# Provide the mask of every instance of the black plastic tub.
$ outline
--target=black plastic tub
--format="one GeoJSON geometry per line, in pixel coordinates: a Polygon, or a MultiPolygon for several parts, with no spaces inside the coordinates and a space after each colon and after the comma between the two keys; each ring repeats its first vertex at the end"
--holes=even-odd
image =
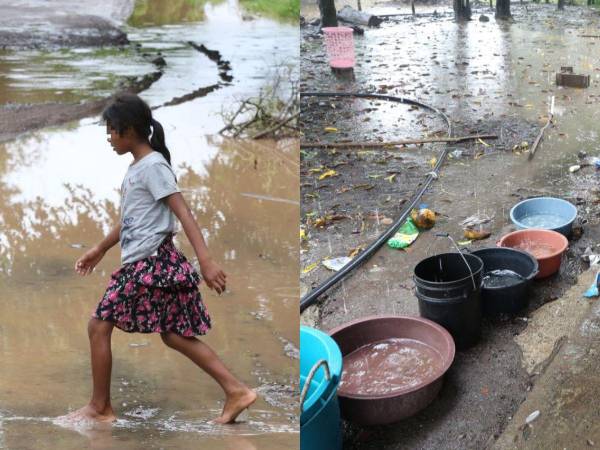
{"type": "Polygon", "coordinates": [[[528,306],[532,281],[539,272],[538,263],[533,256],[526,252],[510,248],[494,247],[471,252],[482,260],[484,265],[484,274],[493,270],[510,270],[524,277],[521,281],[506,287],[487,287],[483,285],[481,293],[484,313],[491,316],[501,314],[514,314],[528,306]]]}
{"type": "Polygon", "coordinates": [[[458,349],[466,349],[476,344],[480,337],[482,312],[481,305],[481,291],[484,262],[477,256],[471,254],[447,253],[427,258],[418,263],[414,270],[414,279],[415,283],[420,315],[439,324],[449,331],[453,338],[458,349]]]}

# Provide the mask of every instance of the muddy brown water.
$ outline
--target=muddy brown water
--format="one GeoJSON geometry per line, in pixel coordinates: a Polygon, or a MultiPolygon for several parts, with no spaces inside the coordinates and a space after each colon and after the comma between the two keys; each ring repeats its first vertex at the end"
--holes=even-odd
{"type": "Polygon", "coordinates": [[[402,338],[392,338],[362,346],[344,357],[344,367],[339,388],[341,394],[351,395],[355,394],[379,396],[406,390],[431,380],[437,376],[442,368],[442,357],[438,351],[432,347],[419,341],[402,338]]]}
{"type": "MultiPolygon", "coordinates": [[[[224,126],[220,112],[234,106],[235,99],[257,95],[279,71],[290,71],[298,64],[298,27],[266,19],[243,20],[238,1],[182,2],[149,2],[137,1],[134,16],[124,27],[133,45],[120,48],[78,48],[55,50],[0,51],[0,106],[10,109],[12,103],[77,102],[107,97],[126,77],[139,77],[156,69],[149,61],[160,51],[167,62],[161,79],[140,95],[153,107],[219,82],[219,90],[176,106],[155,109],[155,117],[163,124],[181,190],[199,222],[212,253],[228,274],[228,292],[220,297],[202,286],[201,290],[215,325],[205,339],[239,378],[258,390],[260,398],[240,425],[218,426],[207,423],[221,411],[223,398],[217,385],[184,357],[166,349],[158,336],[114,332],[112,394],[119,421],[108,429],[76,430],[55,427],[51,419],[88,402],[91,386],[86,322],[106,287],[109,274],[119,266],[119,248],[111,250],[90,277],[81,278],[72,270],[76,259],[105,235],[118,218],[120,182],[131,159],[111,153],[102,124],[94,117],[23,135],[0,146],[0,448],[18,449],[147,448],[189,449],[199,446],[217,449],[276,449],[297,447],[298,335],[298,142],[266,142],[222,141],[211,136],[224,126]],[[216,65],[185,42],[193,41],[219,51],[231,64],[234,80],[221,84],[216,65]]],[[[102,13],[123,22],[131,10],[132,0],[115,0],[102,5],[102,13]]],[[[194,264],[196,259],[183,231],[175,240],[194,264]]],[[[57,11],[67,2],[56,3],[57,11]]]]}
{"type": "MultiPolygon", "coordinates": [[[[298,213],[297,142],[262,142],[220,141],[196,135],[181,125],[178,132],[167,132],[181,189],[202,228],[213,256],[222,263],[229,276],[228,292],[220,297],[203,286],[201,290],[215,324],[205,339],[240,378],[258,390],[261,398],[242,424],[222,427],[207,424],[222,408],[222,396],[217,385],[189,361],[164,346],[157,335],[128,334],[114,330],[112,399],[121,420],[110,430],[64,430],[53,425],[50,419],[86,403],[91,387],[86,322],[107,285],[109,273],[120,265],[118,247],[110,251],[91,276],[80,278],[72,269],[77,256],[99,241],[118,217],[118,187],[130,158],[116,156],[106,142],[103,127],[88,119],[68,128],[36,132],[0,147],[0,223],[0,286],[2,294],[0,309],[0,447],[49,449],[112,448],[163,448],[186,449],[200,438],[214,449],[292,448],[297,442],[298,425],[296,411],[298,326],[297,227],[298,213]]],[[[181,231],[175,240],[191,261],[197,262],[185,235],[181,231]]],[[[177,107],[164,120],[167,130],[174,128],[177,107]]]]}

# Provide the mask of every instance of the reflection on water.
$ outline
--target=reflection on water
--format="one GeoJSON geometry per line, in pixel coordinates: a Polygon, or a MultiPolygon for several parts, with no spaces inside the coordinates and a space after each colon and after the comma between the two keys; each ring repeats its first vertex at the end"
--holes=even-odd
{"type": "MultiPolygon", "coordinates": [[[[215,428],[207,423],[222,406],[221,394],[212,381],[186,359],[166,348],[157,336],[114,333],[113,401],[122,420],[100,440],[109,448],[135,448],[141,442],[150,449],[159,444],[164,448],[187,448],[199,434],[215,440],[211,448],[243,448],[244,443],[216,437],[229,434],[248,441],[249,448],[279,448],[270,442],[294,444],[297,440],[296,402],[297,360],[290,356],[289,345],[297,349],[298,250],[296,233],[298,217],[298,146],[296,141],[252,143],[214,140],[176,131],[167,134],[181,190],[202,227],[212,253],[229,274],[229,292],[219,297],[206,289],[202,289],[215,326],[206,339],[238,376],[261,392],[261,399],[240,426],[215,428]],[[268,434],[274,439],[240,436],[268,434]]],[[[45,420],[87,402],[90,386],[89,355],[85,330],[87,319],[104,291],[109,273],[119,265],[118,249],[111,250],[90,277],[78,278],[72,268],[75,259],[88,247],[97,243],[118,218],[118,187],[131,157],[117,157],[106,143],[103,127],[88,120],[75,128],[43,131],[3,145],[0,152],[0,257],[1,317],[8,318],[0,327],[0,409],[5,419],[0,421],[1,437],[9,448],[58,448],[54,439],[28,447],[38,436],[49,432],[61,442],[61,448],[82,448],[82,434],[57,429],[45,420]]],[[[182,231],[175,241],[193,261],[193,251],[182,231]]],[[[166,128],[177,108],[165,115],[166,128]]]]}
{"type": "Polygon", "coordinates": [[[162,104],[200,88],[216,84],[220,81],[215,63],[188,45],[189,40],[219,51],[231,64],[234,83],[225,94],[213,93],[211,101],[222,106],[225,98],[240,95],[266,83],[266,70],[282,63],[294,67],[298,52],[299,31],[297,26],[279,23],[270,19],[243,20],[237,1],[216,2],[194,1],[155,1],[137,2],[139,11],[146,11],[137,23],[124,27],[132,46],[118,47],[64,49],[57,51],[32,50],[17,52],[0,49],[0,104],[14,102],[21,103],[68,102],[109,97],[126,77],[140,77],[157,69],[150,61],[160,52],[167,63],[162,77],[144,97],[152,105],[162,104]],[[162,26],[162,14],[171,25],[162,26]],[[193,15],[186,16],[186,11],[193,15]]]}

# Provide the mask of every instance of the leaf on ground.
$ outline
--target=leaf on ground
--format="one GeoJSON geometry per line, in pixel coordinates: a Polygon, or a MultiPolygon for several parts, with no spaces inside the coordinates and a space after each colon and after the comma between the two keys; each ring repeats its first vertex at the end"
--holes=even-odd
{"type": "Polygon", "coordinates": [[[355,185],[351,188],[355,190],[358,189],[372,190],[375,186],[374,185],[363,183],[365,184],[361,184],[355,185]]]}
{"type": "Polygon", "coordinates": [[[320,167],[316,168],[312,168],[307,171],[312,174],[313,173],[319,173],[323,171],[324,169],[324,167],[320,167]]]}
{"type": "Polygon", "coordinates": [[[337,128],[333,127],[326,127],[325,126],[324,131],[329,132],[337,132],[338,130],[337,128]]]}
{"type": "Polygon", "coordinates": [[[479,142],[485,146],[486,147],[490,147],[490,144],[488,144],[480,138],[479,137],[478,142],[479,142]]]}
{"type": "Polygon", "coordinates": [[[360,246],[350,250],[348,254],[349,257],[353,258],[357,255],[364,250],[364,245],[360,245],[360,246]]]}
{"type": "Polygon", "coordinates": [[[430,167],[434,168],[437,162],[437,159],[438,158],[434,157],[430,159],[429,162],[430,167]]]}
{"type": "Polygon", "coordinates": [[[335,170],[331,169],[329,170],[328,170],[319,176],[318,180],[322,180],[330,177],[337,176],[338,174],[335,170]]]}
{"type": "Polygon", "coordinates": [[[316,262],[309,265],[302,269],[302,273],[305,274],[309,273],[317,267],[319,263],[317,262],[316,262]]]}
{"type": "Polygon", "coordinates": [[[393,183],[395,179],[396,175],[397,174],[393,174],[389,176],[384,179],[388,181],[391,183],[393,183]]]}

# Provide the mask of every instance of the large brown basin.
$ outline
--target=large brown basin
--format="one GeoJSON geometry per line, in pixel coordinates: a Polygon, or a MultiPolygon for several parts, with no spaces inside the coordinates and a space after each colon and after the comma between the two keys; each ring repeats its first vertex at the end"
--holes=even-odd
{"type": "MultiPolygon", "coordinates": [[[[365,394],[363,388],[350,385],[344,387],[343,381],[337,391],[342,415],[345,419],[361,425],[376,425],[393,423],[416,414],[432,402],[441,389],[444,374],[452,364],[455,354],[455,344],[450,334],[441,326],[425,318],[402,316],[374,316],[357,320],[333,329],[329,333],[339,346],[344,360],[344,370],[349,370],[350,364],[346,368],[346,362],[352,360],[350,354],[366,346],[393,339],[409,342],[416,341],[418,345],[426,346],[432,358],[437,358],[430,371],[421,379],[417,378],[409,386],[401,387],[396,386],[391,392],[365,394]]],[[[352,373],[347,379],[351,379],[352,373]]]]}

